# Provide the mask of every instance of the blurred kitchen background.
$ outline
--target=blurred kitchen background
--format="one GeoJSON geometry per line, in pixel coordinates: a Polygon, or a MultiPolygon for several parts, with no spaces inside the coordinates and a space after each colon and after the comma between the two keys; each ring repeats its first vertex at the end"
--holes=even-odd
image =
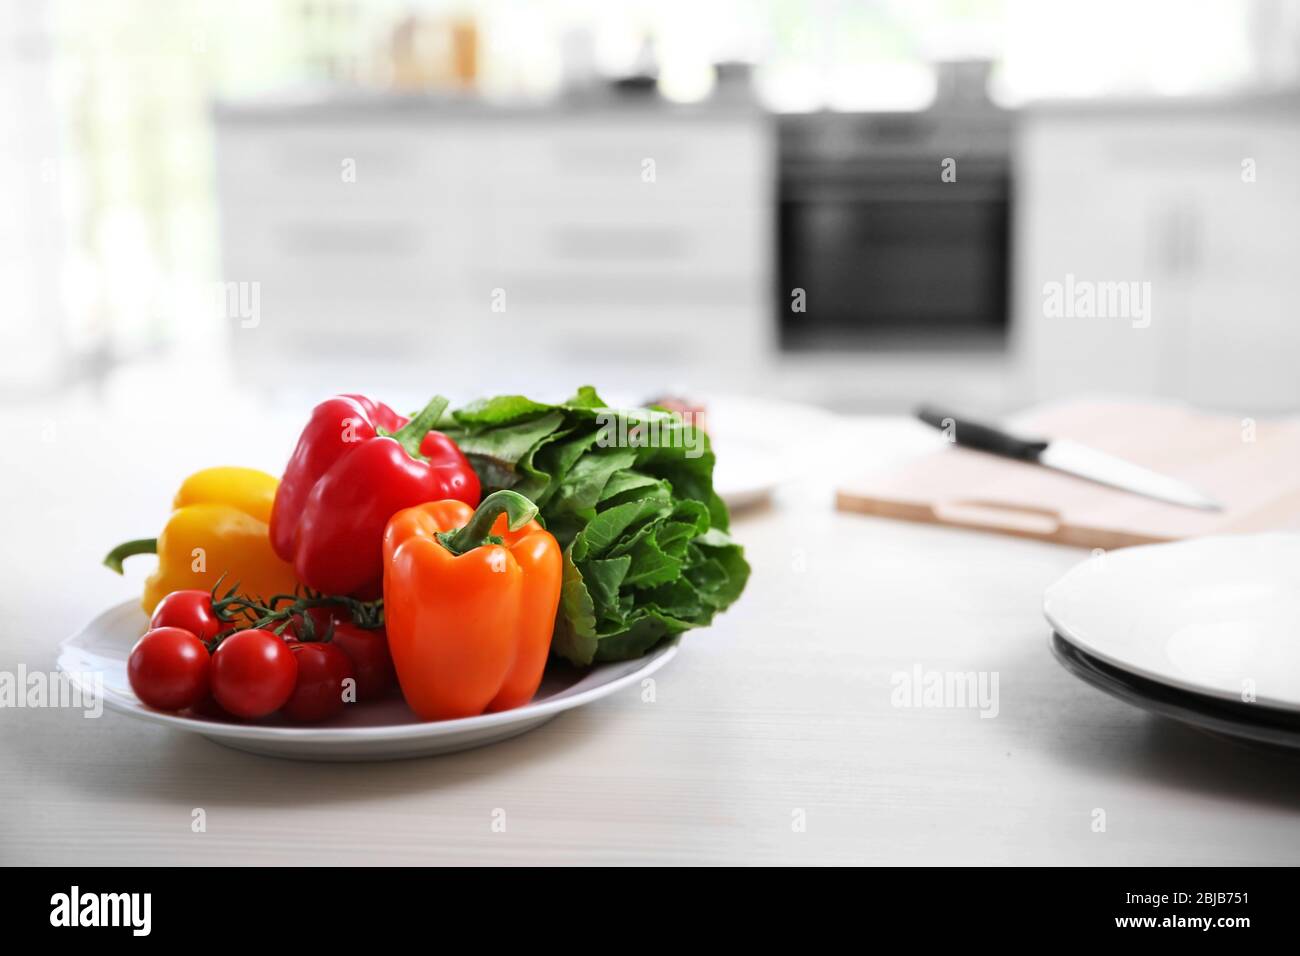
{"type": "Polygon", "coordinates": [[[993,412],[1083,392],[1165,397],[1244,414],[1283,412],[1300,405],[1300,321],[1292,283],[1300,258],[1300,8],[1296,0],[654,0],[614,3],[597,0],[174,0],[0,0],[0,402],[19,405],[74,391],[101,395],[127,380],[194,390],[206,383],[313,398],[346,386],[470,396],[528,389],[553,399],[585,380],[628,395],[728,392],[804,401],[843,411],[899,410],[925,398],[993,412]],[[1072,282],[1149,284],[1148,313],[1072,317],[1051,312],[1044,289],[1072,282]]]}

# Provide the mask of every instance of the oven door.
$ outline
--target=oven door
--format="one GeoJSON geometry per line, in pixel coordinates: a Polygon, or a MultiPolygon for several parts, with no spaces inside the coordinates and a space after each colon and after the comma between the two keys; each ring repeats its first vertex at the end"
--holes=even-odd
{"type": "Polygon", "coordinates": [[[899,348],[956,349],[1004,347],[1008,320],[1010,177],[1006,163],[959,162],[956,182],[941,182],[938,161],[928,159],[909,162],[807,167],[787,172],[782,184],[779,218],[780,286],[777,296],[782,345],[789,349],[899,348]],[[918,181],[919,170],[926,170],[926,181],[918,181]]]}

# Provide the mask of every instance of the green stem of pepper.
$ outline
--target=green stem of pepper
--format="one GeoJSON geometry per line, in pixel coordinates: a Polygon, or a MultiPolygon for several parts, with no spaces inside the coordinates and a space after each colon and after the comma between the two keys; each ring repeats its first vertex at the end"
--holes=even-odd
{"type": "Polygon", "coordinates": [[[151,538],[147,539],[138,539],[122,543],[109,552],[102,561],[104,565],[119,574],[124,574],[123,561],[128,557],[143,554],[157,554],[157,538],[151,538]]]}
{"type": "MultiPolygon", "coordinates": [[[[447,399],[441,396],[434,396],[424,408],[419,412],[405,425],[397,431],[388,436],[398,441],[413,459],[421,460],[420,447],[426,435],[437,425],[449,403],[447,399]]],[[[381,429],[377,429],[379,435],[388,435],[381,429]]]]}
{"type": "Polygon", "coordinates": [[[474,514],[466,525],[457,531],[438,533],[437,538],[453,554],[460,555],[488,543],[501,543],[491,532],[497,518],[503,513],[507,515],[508,528],[512,531],[518,530],[534,518],[538,512],[538,508],[529,498],[510,490],[500,490],[491,494],[480,503],[474,514]]]}

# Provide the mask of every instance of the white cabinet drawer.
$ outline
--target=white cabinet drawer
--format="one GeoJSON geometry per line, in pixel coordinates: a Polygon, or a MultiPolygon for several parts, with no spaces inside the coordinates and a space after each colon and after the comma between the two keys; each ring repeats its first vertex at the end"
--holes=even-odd
{"type": "Polygon", "coordinates": [[[606,203],[638,208],[680,203],[740,207],[770,200],[773,190],[773,147],[769,126],[757,119],[716,123],[696,121],[569,121],[556,124],[516,124],[509,127],[494,127],[483,155],[482,175],[490,181],[492,194],[500,203],[597,209],[606,203]]]}
{"type": "MultiPolygon", "coordinates": [[[[343,208],[309,208],[232,206],[223,210],[223,233],[228,264],[239,263],[255,272],[314,282],[323,290],[336,288],[338,292],[359,296],[384,294],[391,283],[454,275],[463,268],[467,249],[460,229],[440,217],[421,215],[419,210],[351,210],[343,208]]],[[[245,280],[259,278],[253,275],[237,277],[245,280]]]]}
{"type": "Polygon", "coordinates": [[[293,206],[361,208],[409,208],[454,205],[461,200],[464,171],[471,165],[462,138],[455,127],[430,132],[408,124],[360,122],[337,126],[310,124],[277,127],[217,125],[218,181],[223,202],[293,206]]]}
{"type": "Polygon", "coordinates": [[[631,210],[612,208],[543,213],[521,207],[496,207],[486,224],[485,246],[490,250],[487,273],[501,276],[501,285],[517,277],[545,275],[563,281],[605,277],[641,277],[665,282],[692,277],[708,277],[760,281],[767,242],[767,213],[757,210],[692,209],[688,215],[673,209],[631,210]]]}

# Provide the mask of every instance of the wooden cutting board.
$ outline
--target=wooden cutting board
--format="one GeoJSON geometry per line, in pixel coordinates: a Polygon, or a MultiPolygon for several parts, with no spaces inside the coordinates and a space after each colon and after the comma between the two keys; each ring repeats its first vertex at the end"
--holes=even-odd
{"type": "Polygon", "coordinates": [[[844,511],[985,530],[1091,548],[1109,549],[1216,533],[1241,533],[1283,529],[1300,530],[1300,419],[1257,420],[1202,414],[1180,406],[1107,402],[1074,402],[1039,408],[1006,421],[1007,429],[1025,437],[1068,438],[1186,481],[1225,504],[1223,513],[1206,513],[1145,498],[1037,466],[951,445],[898,467],[852,481],[837,490],[837,507],[844,511]]]}

